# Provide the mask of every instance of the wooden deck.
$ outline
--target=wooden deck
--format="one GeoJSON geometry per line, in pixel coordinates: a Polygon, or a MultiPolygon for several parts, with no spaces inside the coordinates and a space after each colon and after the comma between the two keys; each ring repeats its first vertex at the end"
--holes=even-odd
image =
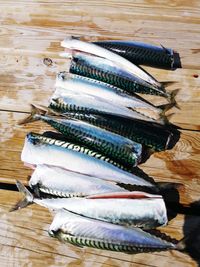
{"type": "MultiPolygon", "coordinates": [[[[31,101],[46,104],[53,90],[56,72],[67,68],[66,60],[60,59],[58,53],[61,49],[59,43],[68,34],[89,36],[101,39],[132,39],[172,47],[180,53],[184,68],[173,72],[147,68],[160,81],[177,81],[169,90],[181,88],[176,98],[181,110],[175,109],[171,121],[183,128],[180,140],[172,150],[154,154],[142,167],[144,171],[159,181],[179,182],[185,185],[180,191],[180,203],[186,205],[192,204],[192,208],[180,208],[181,214],[177,214],[162,231],[177,239],[181,238],[200,223],[199,207],[198,202],[200,198],[200,96],[200,43],[200,0],[187,1],[179,0],[158,1],[154,0],[121,1],[59,1],[48,0],[40,1],[22,1],[0,0],[0,164],[0,186],[4,183],[14,184],[16,179],[26,182],[31,171],[24,167],[20,159],[20,154],[26,133],[31,130],[41,132],[48,127],[40,122],[24,127],[17,126],[17,122],[25,116],[24,112],[29,111],[31,101]],[[53,63],[48,66],[43,63],[43,58],[50,58],[53,63]]],[[[198,262],[192,254],[188,255],[178,252],[166,252],[146,254],[128,255],[92,249],[82,249],[69,245],[62,244],[48,236],[47,230],[52,218],[51,214],[44,208],[34,205],[17,212],[9,213],[9,208],[21,197],[19,193],[7,190],[0,190],[0,266],[10,266],[111,266],[159,266],[198,266],[198,262]]]]}

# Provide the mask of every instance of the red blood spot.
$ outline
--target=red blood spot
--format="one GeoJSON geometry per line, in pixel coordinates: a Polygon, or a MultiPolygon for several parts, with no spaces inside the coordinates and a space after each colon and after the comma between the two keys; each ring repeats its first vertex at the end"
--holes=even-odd
{"type": "Polygon", "coordinates": [[[198,74],[194,74],[193,76],[194,78],[198,78],[200,76],[198,74]]]}

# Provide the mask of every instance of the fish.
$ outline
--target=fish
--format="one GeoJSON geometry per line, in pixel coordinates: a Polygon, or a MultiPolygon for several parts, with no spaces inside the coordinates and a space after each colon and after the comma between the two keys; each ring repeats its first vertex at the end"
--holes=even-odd
{"type": "MultiPolygon", "coordinates": [[[[70,117],[76,119],[84,121],[96,126],[101,127],[101,128],[115,133],[123,136],[131,140],[139,143],[149,148],[153,151],[163,151],[172,148],[172,141],[174,140],[174,136],[178,136],[179,132],[178,130],[171,128],[164,127],[160,124],[148,122],[136,119],[125,118],[121,116],[118,116],[104,112],[99,112],[97,113],[93,111],[89,112],[82,111],[75,108],[75,109],[71,108],[69,111],[66,109],[61,111],[61,115],[70,118],[70,117]]],[[[56,111],[59,112],[58,108],[56,111]]]]}
{"type": "Polygon", "coordinates": [[[151,229],[160,226],[166,225],[168,221],[165,204],[162,196],[149,194],[144,192],[113,192],[98,194],[93,196],[91,195],[85,198],[81,197],[65,198],[36,198],[19,180],[16,183],[19,191],[26,196],[16,204],[13,210],[23,208],[33,203],[40,205],[49,209],[49,210],[56,211],[62,209],[66,209],[70,211],[86,217],[108,222],[129,227],[140,227],[146,229],[151,229]]]}
{"type": "Polygon", "coordinates": [[[107,41],[99,41],[93,42],[94,44],[107,49],[118,54],[119,55],[125,58],[131,62],[137,65],[146,65],[152,67],[161,68],[170,70],[174,70],[178,68],[182,68],[181,64],[180,55],[172,49],[171,48],[167,48],[161,45],[160,47],[158,46],[153,45],[145,43],[132,41],[113,40],[109,40],[107,41]]]}
{"type": "Polygon", "coordinates": [[[84,174],[74,172],[58,167],[46,165],[37,165],[29,181],[29,185],[33,190],[36,196],[40,197],[40,192],[54,196],[70,198],[71,197],[83,197],[102,193],[119,192],[124,192],[128,191],[119,186],[115,183],[110,183],[105,181],[105,180],[94,177],[84,174]]]}
{"type": "Polygon", "coordinates": [[[62,109],[63,111],[71,109],[73,110],[76,109],[83,111],[89,112],[90,111],[97,113],[106,112],[110,114],[113,114],[125,117],[126,118],[136,118],[145,121],[149,121],[158,123],[162,125],[167,124],[168,122],[168,116],[163,116],[159,119],[156,120],[152,118],[145,116],[142,114],[123,106],[120,106],[109,102],[101,98],[90,95],[75,93],[74,91],[68,90],[63,89],[65,88],[57,87],[50,101],[49,107],[53,109],[60,110],[62,109]]]}
{"type": "Polygon", "coordinates": [[[135,76],[130,74],[118,67],[110,61],[105,59],[96,57],[94,56],[76,52],[70,57],[71,61],[69,69],[69,72],[75,74],[90,78],[110,84],[117,87],[130,94],[134,95],[135,93],[152,95],[159,96],[166,98],[173,106],[179,107],[175,99],[175,98],[179,91],[179,89],[176,89],[168,93],[165,88],[166,87],[174,83],[175,82],[161,82],[161,86],[159,87],[152,86],[135,76]]]}
{"type": "Polygon", "coordinates": [[[152,181],[148,181],[141,177],[127,170],[118,164],[115,164],[115,162],[96,152],[92,151],[85,147],[68,142],[62,139],[54,138],[47,137],[44,135],[33,133],[28,133],[25,139],[24,147],[23,147],[21,155],[21,160],[26,164],[33,166],[33,168],[39,164],[53,165],[54,166],[61,167],[65,169],[79,173],[85,174],[103,179],[108,181],[112,181],[124,184],[139,185],[143,186],[156,187],[156,184],[152,181]]]}
{"type": "MultiPolygon", "coordinates": [[[[105,58],[112,61],[117,65],[124,69],[131,74],[133,74],[138,77],[142,79],[148,83],[158,87],[162,86],[161,85],[158,81],[142,69],[132,63],[124,58],[106,49],[94,44],[87,42],[85,42],[71,36],[67,38],[61,42],[61,46],[65,48],[67,53],[75,51],[81,51],[85,53],[95,55],[102,58],[105,58]]],[[[64,52],[60,55],[65,57],[65,52],[64,52]]],[[[68,58],[68,53],[67,56],[68,58]]]]}
{"type": "Polygon", "coordinates": [[[69,243],[79,247],[87,247],[100,249],[131,254],[146,252],[163,251],[170,250],[174,250],[185,251],[185,239],[183,239],[178,242],[173,242],[170,237],[168,241],[159,237],[149,233],[142,229],[134,227],[130,228],[119,225],[115,225],[110,223],[89,218],[77,214],[64,209],[58,211],[55,216],[52,223],[49,228],[48,232],[50,236],[56,238],[64,243],[69,243]]]}
{"type": "MultiPolygon", "coordinates": [[[[101,98],[113,104],[126,107],[126,108],[131,109],[143,115],[156,120],[161,120],[164,115],[166,108],[166,106],[164,106],[165,109],[157,107],[140,97],[136,95],[130,95],[119,88],[97,80],[85,77],[79,75],[62,72],[58,74],[56,82],[55,87],[60,87],[65,89],[74,91],[82,95],[82,94],[91,95],[95,97],[101,98]]],[[[167,104],[167,110],[169,109],[169,105],[167,104]]],[[[171,104],[170,107],[171,109],[171,104]]]]}
{"type": "Polygon", "coordinates": [[[127,167],[127,168],[131,168],[137,165],[141,162],[142,156],[142,145],[122,136],[93,125],[83,121],[77,120],[71,117],[70,118],[62,117],[58,117],[46,115],[42,115],[40,110],[32,106],[32,115],[27,118],[20,123],[27,123],[38,119],[43,121],[47,123],[53,127],[65,136],[67,140],[86,147],[119,163],[127,167]]]}

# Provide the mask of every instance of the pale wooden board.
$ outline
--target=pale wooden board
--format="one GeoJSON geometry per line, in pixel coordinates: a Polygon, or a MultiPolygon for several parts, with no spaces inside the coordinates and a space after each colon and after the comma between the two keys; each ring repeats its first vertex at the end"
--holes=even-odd
{"type": "MultiPolygon", "coordinates": [[[[32,266],[61,266],[65,265],[74,266],[149,266],[168,266],[174,264],[177,266],[196,266],[194,261],[188,256],[179,252],[159,252],[144,254],[130,255],[93,249],[84,249],[69,245],[59,243],[57,240],[49,237],[47,231],[52,219],[51,214],[45,209],[39,206],[33,205],[19,211],[10,213],[8,211],[20,197],[18,193],[14,192],[5,191],[0,194],[0,231],[1,235],[0,248],[1,248],[0,259],[4,266],[27,266],[28,264],[32,264],[32,266]]],[[[182,238],[181,226],[182,227],[183,216],[179,215],[177,219],[171,221],[169,225],[165,228],[165,232],[176,238],[182,238]]],[[[192,221],[192,216],[188,219],[192,221]]]]}
{"type": "MultiPolygon", "coordinates": [[[[199,84],[200,78],[194,78],[195,74],[200,75],[200,26],[200,4],[199,0],[187,1],[126,1],[120,2],[114,1],[59,1],[17,1],[19,2],[0,0],[0,111],[0,182],[14,183],[15,178],[26,182],[31,170],[25,168],[20,160],[20,155],[26,133],[31,130],[41,132],[51,128],[40,122],[21,127],[16,123],[26,115],[20,112],[30,111],[30,102],[38,102],[46,105],[52,93],[57,71],[68,69],[68,62],[57,55],[62,49],[59,42],[67,35],[84,36],[92,40],[102,39],[118,39],[142,41],[174,48],[180,53],[184,69],[172,71],[145,68],[160,81],[176,81],[168,90],[180,89],[176,98],[181,110],[174,108],[171,112],[175,113],[171,121],[185,129],[200,130],[200,118],[199,111],[200,97],[199,84]],[[53,63],[49,68],[42,62],[45,57],[51,58],[53,63]]],[[[81,249],[68,245],[64,245],[55,240],[48,237],[47,230],[52,219],[50,214],[44,209],[34,205],[15,213],[7,213],[8,209],[19,199],[19,194],[14,192],[1,191],[0,198],[0,220],[1,234],[0,257],[1,266],[61,266],[65,265],[74,266],[155,266],[197,266],[196,262],[188,256],[178,252],[171,252],[133,255],[134,256],[91,249],[81,249]]],[[[158,181],[177,182],[182,183],[186,186],[180,189],[180,203],[189,204],[199,200],[200,187],[199,176],[199,149],[200,133],[193,131],[182,131],[181,139],[172,150],[155,154],[141,167],[158,181]]],[[[177,215],[163,231],[178,239],[183,235],[182,229],[189,231],[200,221],[197,216],[189,216],[177,215]]],[[[158,104],[164,103],[162,99],[148,98],[158,104]]]]}

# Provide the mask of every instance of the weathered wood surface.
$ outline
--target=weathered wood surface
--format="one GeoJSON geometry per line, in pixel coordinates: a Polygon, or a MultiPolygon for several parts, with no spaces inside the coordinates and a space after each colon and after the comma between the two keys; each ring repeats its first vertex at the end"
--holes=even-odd
{"type": "MultiPolygon", "coordinates": [[[[106,39],[132,39],[172,47],[181,54],[183,69],[171,71],[146,68],[161,81],[177,81],[174,85],[170,86],[169,90],[181,88],[176,98],[181,110],[173,109],[174,115],[170,120],[186,130],[182,130],[180,140],[172,150],[154,154],[142,167],[148,174],[153,176],[158,181],[180,182],[184,184],[184,188],[180,189],[180,203],[189,204],[199,201],[200,191],[199,153],[200,149],[200,120],[199,107],[200,103],[199,78],[193,75],[200,75],[200,4],[199,0],[187,1],[125,1],[121,2],[113,1],[64,1],[16,1],[0,0],[0,163],[0,182],[13,183],[16,178],[26,182],[27,178],[31,171],[25,168],[20,160],[20,155],[25,135],[29,131],[35,131],[42,132],[48,128],[44,123],[39,122],[23,127],[18,126],[17,122],[25,116],[24,112],[30,111],[29,103],[36,102],[46,105],[53,90],[56,72],[67,68],[68,62],[57,55],[61,50],[59,43],[67,34],[88,36],[93,38],[106,39]],[[46,66],[43,62],[44,57],[52,58],[52,66],[46,66]]],[[[177,252],[167,252],[147,254],[129,255],[108,252],[92,249],[82,249],[62,244],[48,236],[47,231],[52,218],[48,211],[40,207],[33,205],[16,213],[8,213],[9,208],[20,198],[19,193],[0,190],[0,233],[1,237],[0,252],[0,258],[1,266],[69,266],[168,266],[197,266],[197,262],[188,255],[177,252]]],[[[179,214],[162,230],[173,237],[179,239],[186,233],[193,229],[200,221],[198,216],[179,214]]]]}

